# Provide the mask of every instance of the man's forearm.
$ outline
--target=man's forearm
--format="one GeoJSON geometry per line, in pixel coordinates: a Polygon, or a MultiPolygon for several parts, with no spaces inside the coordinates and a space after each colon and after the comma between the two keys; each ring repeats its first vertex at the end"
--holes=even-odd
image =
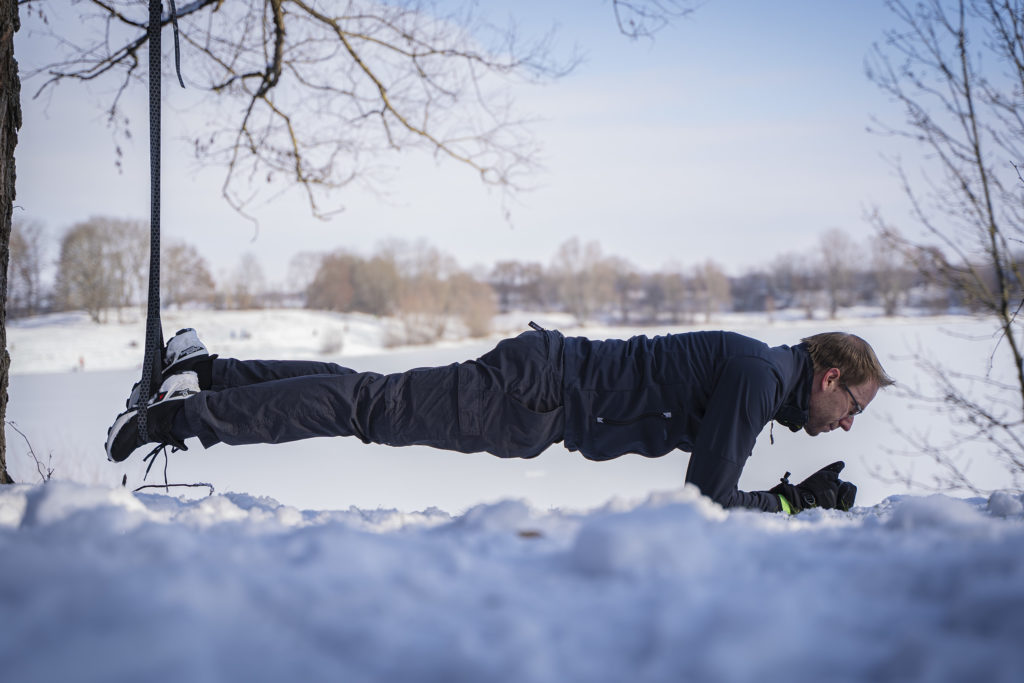
{"type": "Polygon", "coordinates": [[[783,510],[779,497],[767,491],[746,492],[737,489],[737,483],[742,472],[742,466],[722,458],[701,458],[696,454],[692,453],[685,480],[695,485],[700,489],[702,494],[710,498],[720,505],[726,508],[742,507],[770,512],[778,512],[783,510]]]}

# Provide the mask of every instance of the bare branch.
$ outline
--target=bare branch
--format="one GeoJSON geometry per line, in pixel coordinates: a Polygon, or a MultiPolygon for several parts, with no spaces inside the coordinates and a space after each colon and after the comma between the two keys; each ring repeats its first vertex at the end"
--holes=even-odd
{"type": "MultiPolygon", "coordinates": [[[[574,68],[575,57],[560,64],[550,57],[549,37],[523,45],[512,30],[502,31],[477,19],[471,11],[443,15],[427,0],[390,5],[361,0],[336,5],[297,0],[246,0],[234,3],[196,0],[179,8],[177,14],[190,89],[214,94],[223,114],[208,117],[190,134],[198,157],[225,166],[224,197],[240,211],[265,194],[259,184],[301,185],[315,215],[324,216],[341,207],[332,191],[360,178],[369,183],[367,163],[376,156],[415,146],[473,169],[484,182],[513,192],[523,187],[522,178],[537,166],[536,149],[530,139],[527,120],[515,115],[502,96],[511,79],[525,81],[557,78],[574,68]]],[[[144,19],[138,17],[138,3],[131,0],[89,0],[77,23],[93,31],[91,37],[73,43],[54,29],[42,29],[55,46],[53,61],[34,70],[33,75],[43,79],[38,95],[66,80],[82,82],[117,79],[108,117],[114,127],[126,125],[120,111],[121,96],[141,79],[139,53],[147,43],[144,19]]]]}
{"type": "Polygon", "coordinates": [[[6,424],[23,438],[28,449],[28,453],[35,463],[42,482],[50,481],[54,472],[52,466],[52,453],[49,454],[48,461],[45,467],[44,466],[35,452],[28,438],[17,426],[15,422],[7,420],[6,424]]]}
{"type": "Polygon", "coordinates": [[[916,359],[933,380],[932,393],[911,392],[907,397],[941,412],[954,429],[951,442],[937,445],[926,435],[906,435],[919,451],[931,455],[948,472],[946,483],[970,489],[967,468],[958,464],[965,445],[983,443],[1014,477],[1024,476],[1024,357],[1019,316],[1024,300],[1020,258],[1013,248],[1022,234],[1024,179],[1017,170],[1024,148],[1024,42],[1021,30],[1024,4],[1021,0],[886,0],[901,28],[888,32],[868,67],[868,76],[905,108],[903,125],[883,129],[919,144],[932,171],[911,173],[902,162],[897,169],[922,239],[907,238],[876,216],[874,221],[884,239],[905,253],[927,277],[958,292],[976,310],[982,311],[995,330],[988,348],[988,368],[984,375],[961,372],[920,353],[916,359]]]}
{"type": "Polygon", "coordinates": [[[694,0],[613,0],[612,4],[616,21],[620,32],[633,39],[652,36],[676,19],[691,14],[701,3],[694,0]]]}

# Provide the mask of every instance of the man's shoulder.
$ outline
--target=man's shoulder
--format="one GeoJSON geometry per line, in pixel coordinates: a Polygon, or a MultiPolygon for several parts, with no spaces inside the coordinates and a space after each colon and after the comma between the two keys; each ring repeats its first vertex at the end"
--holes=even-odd
{"type": "Polygon", "coordinates": [[[696,355],[712,360],[721,367],[729,364],[742,365],[749,371],[754,372],[759,370],[766,373],[787,376],[799,373],[806,364],[801,356],[806,356],[801,347],[784,345],[772,346],[758,339],[732,331],[704,331],[665,336],[660,351],[667,353],[679,352],[689,355],[696,355]]]}

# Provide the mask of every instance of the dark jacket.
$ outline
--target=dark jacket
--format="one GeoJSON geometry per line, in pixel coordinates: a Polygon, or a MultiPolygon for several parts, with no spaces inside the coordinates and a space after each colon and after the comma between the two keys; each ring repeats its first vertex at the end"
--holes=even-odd
{"type": "Polygon", "coordinates": [[[766,492],[742,492],[737,489],[738,478],[760,432],[773,418],[795,431],[805,425],[814,369],[804,345],[769,347],[760,341],[730,332],[700,332],[602,341],[578,337],[564,339],[565,446],[593,460],[607,460],[629,453],[658,458],[677,448],[691,453],[686,479],[724,507],[741,506],[777,512],[780,508],[777,496],[766,492]]]}

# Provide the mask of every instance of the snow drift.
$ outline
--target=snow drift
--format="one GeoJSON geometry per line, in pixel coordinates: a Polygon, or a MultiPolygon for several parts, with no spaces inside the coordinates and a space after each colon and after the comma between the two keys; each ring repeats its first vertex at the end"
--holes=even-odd
{"type": "Polygon", "coordinates": [[[379,681],[732,681],[773,680],[1016,681],[1024,664],[1024,502],[1018,494],[1000,493],[986,499],[896,497],[848,512],[813,510],[795,517],[721,509],[689,487],[637,503],[615,503],[587,513],[543,512],[517,501],[477,506],[456,517],[434,509],[413,513],[384,510],[304,511],[244,494],[220,494],[192,500],[58,482],[0,488],[0,656],[6,681],[215,681],[228,680],[379,681]]]}

